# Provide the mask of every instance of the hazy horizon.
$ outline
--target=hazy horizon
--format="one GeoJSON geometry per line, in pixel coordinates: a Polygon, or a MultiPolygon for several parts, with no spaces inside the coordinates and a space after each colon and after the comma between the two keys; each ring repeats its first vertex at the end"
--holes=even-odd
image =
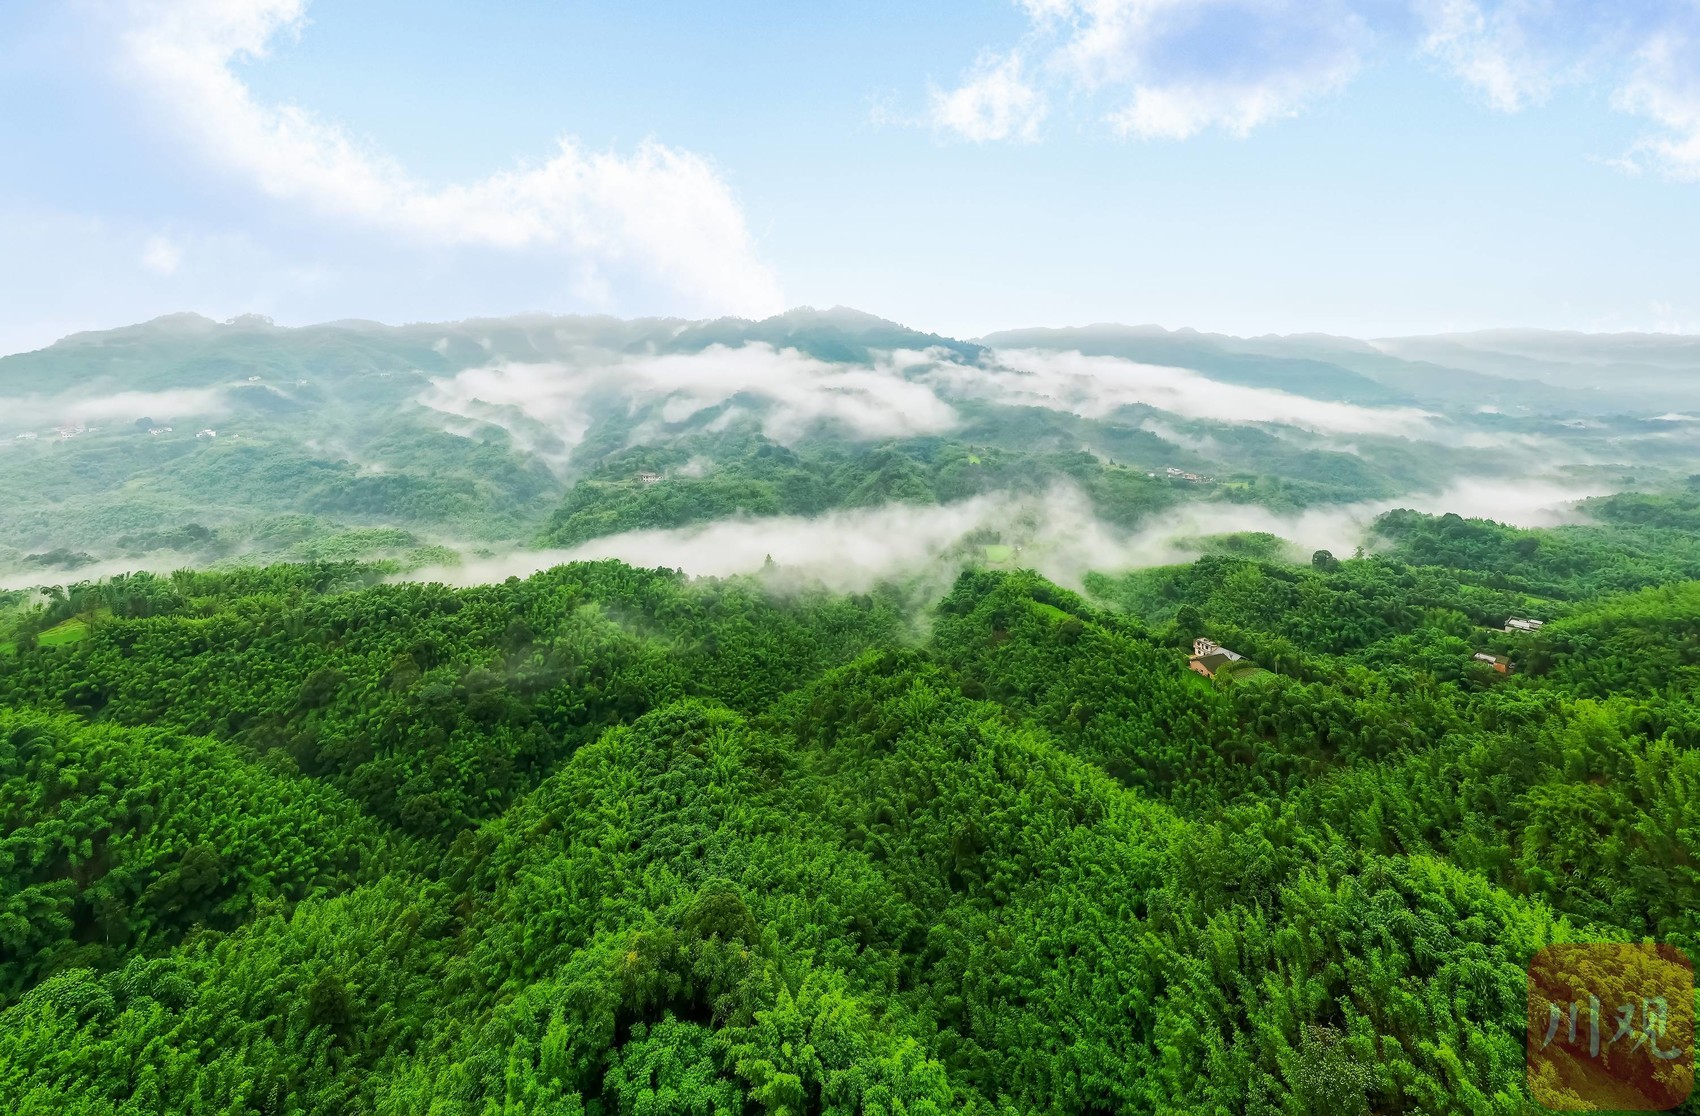
{"type": "Polygon", "coordinates": [[[457,327],[479,322],[516,322],[564,319],[611,319],[623,322],[675,321],[692,325],[716,322],[764,323],[804,314],[828,314],[844,311],[970,343],[980,343],[1002,334],[1042,330],[1062,332],[1106,329],[1229,338],[1240,341],[1323,339],[1353,340],[1371,344],[1425,338],[1460,338],[1526,335],[1575,336],[1593,338],[1644,337],[1700,340],[1700,330],[1592,330],[1512,324],[1420,333],[1361,335],[1295,327],[1288,331],[1242,334],[1184,323],[1176,325],[1134,318],[1063,323],[1008,322],[975,334],[957,334],[931,329],[927,323],[889,318],[845,303],[822,307],[800,304],[766,317],[649,315],[631,317],[584,311],[521,310],[503,314],[393,320],[353,317],[331,317],[285,322],[255,311],[241,312],[222,319],[191,309],[169,311],[143,319],[110,323],[69,332],[30,347],[0,350],[0,358],[42,351],[78,336],[104,334],[181,319],[198,320],[216,326],[261,325],[284,330],[368,326],[394,330],[439,326],[457,327]]]}
{"type": "Polygon", "coordinates": [[[786,306],[846,304],[962,338],[1044,322],[1163,321],[1245,337],[1302,330],[1357,337],[1449,333],[1510,325],[1615,333],[1700,331],[1700,228],[1691,217],[1700,169],[1700,16],[1691,4],[1336,3],[1332,5],[968,0],[875,12],[665,9],[665,18],[632,20],[619,4],[522,4],[467,17],[454,6],[290,0],[92,0],[78,5],[26,0],[0,9],[0,100],[31,109],[0,117],[0,350],[23,351],[73,332],[200,306],[220,320],[248,310],[289,322],[500,317],[528,308],[638,316],[765,316],[786,306]]]}

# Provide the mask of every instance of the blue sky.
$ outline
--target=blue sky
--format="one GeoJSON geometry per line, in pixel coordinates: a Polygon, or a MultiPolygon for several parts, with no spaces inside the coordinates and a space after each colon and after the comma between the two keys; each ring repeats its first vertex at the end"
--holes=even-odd
{"type": "Polygon", "coordinates": [[[1691,1],[1608,5],[1460,0],[1040,0],[856,5],[512,2],[474,7],[435,0],[10,0],[0,19],[0,352],[184,308],[222,318],[255,311],[289,324],[354,316],[399,321],[532,311],[703,315],[846,304],[960,337],[1006,327],[1119,320],[1245,333],[1319,330],[1370,336],[1506,325],[1700,331],[1700,7],[1691,1]]]}

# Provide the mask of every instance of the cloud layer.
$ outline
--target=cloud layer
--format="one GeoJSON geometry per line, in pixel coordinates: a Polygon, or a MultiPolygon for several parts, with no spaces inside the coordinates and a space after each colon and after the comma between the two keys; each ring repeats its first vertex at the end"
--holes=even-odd
{"type": "Polygon", "coordinates": [[[698,353],[632,356],[607,354],[578,365],[497,362],[436,380],[419,401],[439,411],[468,418],[493,419],[489,407],[512,408],[571,448],[587,433],[597,403],[613,401],[629,407],[660,402],[662,422],[676,423],[741,395],[760,408],[764,433],[778,441],[792,443],[817,424],[828,423],[862,439],[946,431],[957,423],[954,409],[923,384],[906,379],[901,370],[926,357],[915,353],[896,353],[866,365],[824,362],[794,350],[753,343],[732,348],[716,344],[698,353]]]}
{"type": "Polygon", "coordinates": [[[994,367],[983,369],[941,365],[932,375],[936,381],[949,383],[957,390],[994,397],[1003,403],[1049,407],[1098,419],[1126,405],[1147,405],[1182,417],[1236,423],[1267,422],[1291,425],[1326,434],[1361,433],[1420,435],[1432,431],[1431,414],[1412,408],[1377,408],[1313,399],[1277,390],[1222,383],[1185,368],[1145,364],[1115,357],[1032,350],[999,350],[994,367]]]}
{"type": "MultiPolygon", "coordinates": [[[[607,269],[630,269],[671,288],[697,311],[761,316],[783,308],[777,281],[759,256],[737,200],[713,166],[699,155],[647,141],[630,154],[588,152],[566,137],[550,157],[472,182],[433,188],[416,181],[399,165],[338,126],[295,104],[268,104],[257,98],[232,67],[264,58],[278,38],[303,31],[308,0],[115,0],[122,30],[119,39],[126,73],[166,112],[193,147],[272,197],[433,246],[462,246],[555,253],[586,291],[600,287],[607,269]]],[[[168,259],[159,252],[150,266],[168,259]]]]}
{"type": "MultiPolygon", "coordinates": [[[[1109,572],[1188,562],[1200,555],[1197,539],[1237,531],[1266,531],[1291,541],[1303,554],[1322,547],[1343,555],[1362,543],[1372,519],[1393,507],[1484,516],[1527,528],[1577,522],[1573,501],[1601,493],[1533,478],[1493,482],[1469,481],[1439,493],[1283,514],[1253,505],[1205,503],[1183,505],[1153,517],[1132,533],[1098,521],[1086,497],[1075,487],[1060,484],[1042,495],[991,494],[941,506],[896,504],[803,517],[737,518],[675,529],[633,531],[593,540],[569,549],[525,550],[398,574],[396,580],[441,582],[456,585],[490,584],[573,561],[615,558],[641,568],[679,568],[692,575],[721,577],[762,571],[769,556],[778,567],[771,574],[775,588],[822,586],[841,592],[861,592],[898,578],[929,577],[934,591],[942,592],[963,562],[982,560],[984,551],[967,540],[971,534],[989,532],[1023,546],[1018,562],[1062,584],[1078,588],[1087,571],[1109,572]]],[[[117,559],[58,576],[35,570],[0,572],[0,588],[28,588],[50,580],[80,580],[145,569],[163,573],[182,565],[180,555],[164,560],[117,559]]]]}
{"type": "Polygon", "coordinates": [[[1379,434],[1434,438],[1443,434],[1432,414],[1408,407],[1370,407],[1313,399],[1277,390],[1226,384],[1188,369],[1071,352],[999,350],[982,364],[964,364],[941,352],[901,351],[880,355],[867,364],[825,362],[797,351],[751,342],[734,348],[716,344],[698,353],[654,355],[594,354],[572,364],[498,361],[434,380],[418,401],[450,416],[504,425],[529,448],[559,463],[586,435],[599,407],[639,408],[658,404],[659,421],[677,424],[706,409],[727,404],[754,412],[768,437],[791,444],[822,423],[854,438],[873,439],[945,432],[959,424],[953,400],[971,399],[1052,409],[1098,419],[1128,405],[1144,405],[1185,418],[1235,423],[1278,423],[1325,434],[1379,434]]]}
{"type": "Polygon", "coordinates": [[[1617,161],[1628,170],[1652,167],[1678,178],[1700,179],[1700,7],[1688,0],[1648,0],[1610,5],[1584,0],[1015,0],[1032,26],[1020,47],[985,55],[952,89],[932,90],[929,120],[936,129],[972,140],[1036,140],[1052,90],[1085,97],[1115,134],[1146,139],[1184,139],[1211,128],[1242,136],[1265,123],[1297,114],[1319,98],[1347,85],[1365,67],[1390,52],[1437,61],[1499,110],[1513,112],[1538,104],[1566,85],[1588,83],[1605,88],[1617,108],[1646,120],[1650,129],[1617,161]]]}
{"type": "Polygon", "coordinates": [[[1238,531],[1266,531],[1288,539],[1305,553],[1322,547],[1346,555],[1363,542],[1373,518],[1394,507],[1483,515],[1521,526],[1548,526],[1577,520],[1570,502],[1594,493],[1539,480],[1467,483],[1440,493],[1283,515],[1258,506],[1221,503],[1183,505],[1150,519],[1136,532],[1121,531],[1097,520],[1086,497],[1074,487],[1060,484],[1041,496],[993,494],[941,506],[892,504],[807,518],[787,516],[732,519],[677,529],[634,531],[593,540],[571,549],[523,552],[408,573],[407,578],[464,585],[496,582],[573,561],[614,558],[639,567],[673,567],[698,576],[727,576],[760,571],[770,555],[782,584],[821,585],[840,592],[859,592],[898,578],[932,574],[941,590],[962,562],[981,559],[983,551],[967,542],[971,533],[992,532],[1023,547],[1017,561],[1062,584],[1078,587],[1086,574],[1188,562],[1198,557],[1200,537],[1238,531]]]}
{"type": "Polygon", "coordinates": [[[229,409],[227,399],[220,388],[159,391],[126,391],[92,397],[76,393],[54,396],[40,395],[0,397],[0,414],[20,431],[60,423],[72,425],[99,422],[132,422],[145,417],[160,421],[180,418],[218,415],[229,409]]]}

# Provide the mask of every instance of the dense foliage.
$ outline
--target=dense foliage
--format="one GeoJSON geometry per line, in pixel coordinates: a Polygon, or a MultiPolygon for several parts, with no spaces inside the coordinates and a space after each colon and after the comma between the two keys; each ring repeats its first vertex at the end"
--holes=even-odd
{"type": "Polygon", "coordinates": [[[466,590],[386,580],[351,562],[129,577],[1,602],[14,612],[0,671],[0,1108],[11,1113],[781,1113],[1524,1112],[1525,963],[1545,943],[1652,938],[1700,952],[1700,711],[1695,701],[1697,582],[1679,580],[1692,552],[1641,503],[1597,527],[1533,533],[1399,513],[1380,526],[1390,554],[1289,564],[1269,538],[1228,537],[1195,564],[1090,580],[1084,597],[1027,572],[971,569],[924,607],[898,588],[860,597],[798,591],[779,574],[717,582],[596,562],[466,590]],[[1202,634],[1240,650],[1266,669],[1210,680],[1186,669],[1186,650],[1202,634]],[[1501,630],[1512,615],[1549,621],[1537,634],[1501,630]],[[1471,657],[1485,648],[1516,665],[1504,676],[1471,657]],[[1626,584],[1604,547],[1639,557],[1626,584]]]}
{"type": "MultiPolygon", "coordinates": [[[[563,547],[628,530],[675,527],[736,516],[813,515],[836,509],[875,507],[889,503],[938,504],[989,494],[1034,494],[1060,482],[1080,487],[1097,515],[1112,523],[1130,527],[1151,513],[1181,502],[1190,486],[1085,452],[1028,447],[1017,449],[938,438],[920,438],[869,445],[818,443],[796,451],[744,427],[722,435],[682,439],[665,447],[644,446],[612,453],[574,486],[553,516],[540,542],[563,547]]],[[[1162,442],[1141,448],[1153,463],[1164,460],[1162,442]]]]}

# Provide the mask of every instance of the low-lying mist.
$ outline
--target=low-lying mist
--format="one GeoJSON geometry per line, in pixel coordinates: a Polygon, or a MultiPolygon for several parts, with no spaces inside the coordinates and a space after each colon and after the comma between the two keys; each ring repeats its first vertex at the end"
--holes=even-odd
{"type": "Polygon", "coordinates": [[[1129,405],[1141,405],[1185,419],[1292,426],[1322,436],[1379,435],[1449,441],[1462,436],[1437,414],[1412,407],[1374,407],[1309,397],[1288,391],[1227,383],[1190,369],[1072,352],[1001,350],[973,364],[943,349],[876,353],[867,363],[822,360],[798,351],[755,342],[734,346],[716,344],[694,353],[652,354],[590,353],[571,364],[496,361],[433,380],[416,401],[450,418],[494,422],[532,443],[543,430],[568,450],[586,437],[597,406],[615,402],[632,409],[658,403],[661,421],[675,424],[735,398],[757,407],[764,435],[790,445],[825,423],[859,440],[946,433],[961,423],[956,404],[969,400],[1019,407],[1037,407],[1099,419],[1129,405]]]}
{"type": "Polygon", "coordinates": [[[831,422],[858,438],[876,439],[946,431],[958,423],[954,409],[926,386],[904,378],[903,367],[926,359],[921,353],[888,353],[870,364],[827,362],[793,350],[753,342],[736,347],[714,345],[694,354],[609,355],[577,365],[500,362],[435,379],[417,401],[447,415],[505,424],[500,409],[508,408],[551,433],[568,448],[585,438],[597,402],[616,398],[631,407],[660,401],[662,421],[674,423],[739,396],[760,403],[764,434],[790,444],[821,423],[831,422]]]}
{"type": "Polygon", "coordinates": [[[1192,561],[1202,553],[1200,539],[1235,532],[1266,532],[1290,541],[1298,555],[1321,549],[1349,555],[1364,542],[1371,522],[1393,508],[1488,517],[1517,526],[1541,527],[1581,521],[1575,501],[1608,491],[1529,477],[1522,480],[1466,482],[1438,492],[1283,514],[1256,505],[1194,502],[1159,513],[1131,532],[1100,521],[1083,491],[1059,483],[1041,495],[991,494],[939,506],[896,503],[807,517],[733,518],[681,528],[633,531],[602,537],[567,549],[527,550],[412,571],[396,580],[440,581],[457,585],[486,584],[580,560],[618,559],[634,566],[677,568],[690,575],[720,577],[765,571],[778,586],[818,586],[842,592],[862,592],[884,582],[920,577],[937,580],[941,589],[963,564],[986,561],[1034,569],[1058,583],[1078,588],[1089,571],[1111,572],[1192,561]]]}
{"type": "Polygon", "coordinates": [[[63,393],[56,395],[0,396],[0,416],[19,431],[55,424],[79,424],[97,422],[127,422],[145,418],[157,421],[219,414],[228,410],[228,401],[222,388],[198,388],[163,391],[123,391],[106,394],[63,393]]]}

